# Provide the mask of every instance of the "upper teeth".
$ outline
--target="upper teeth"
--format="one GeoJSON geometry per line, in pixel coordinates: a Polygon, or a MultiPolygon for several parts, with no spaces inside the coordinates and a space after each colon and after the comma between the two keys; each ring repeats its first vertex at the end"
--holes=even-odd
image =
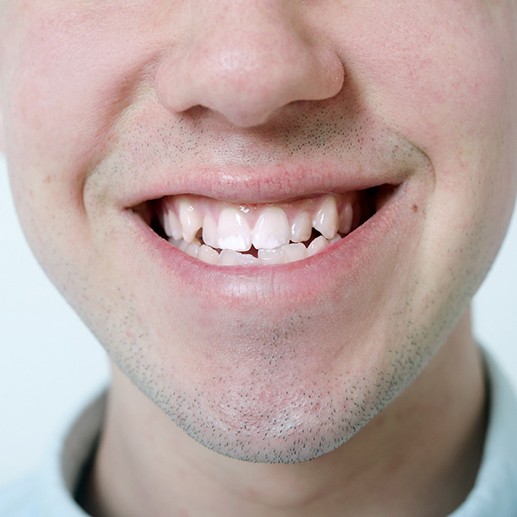
{"type": "Polygon", "coordinates": [[[206,198],[188,195],[170,197],[163,200],[160,217],[162,226],[170,242],[189,254],[207,263],[225,265],[260,263],[282,263],[300,260],[320,251],[332,241],[340,238],[339,231],[343,236],[351,231],[355,205],[357,200],[357,193],[338,195],[328,194],[291,203],[241,206],[206,198]],[[306,246],[302,243],[309,240],[312,234],[313,228],[322,234],[306,246]],[[253,247],[257,250],[256,257],[251,254],[242,254],[253,247]]]}

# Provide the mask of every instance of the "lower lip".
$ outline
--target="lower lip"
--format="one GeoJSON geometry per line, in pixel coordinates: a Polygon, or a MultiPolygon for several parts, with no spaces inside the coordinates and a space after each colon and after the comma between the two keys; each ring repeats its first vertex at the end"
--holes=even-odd
{"type": "Polygon", "coordinates": [[[171,289],[185,293],[189,293],[207,303],[213,300],[219,306],[224,305],[249,307],[247,303],[270,302],[289,304],[310,303],[335,291],[337,286],[347,286],[351,289],[363,289],[372,274],[392,267],[390,256],[395,262],[400,243],[409,235],[415,203],[409,185],[401,184],[384,206],[363,224],[346,237],[328,247],[323,251],[305,260],[280,265],[248,266],[216,266],[204,263],[180,251],[154,232],[139,216],[131,213],[132,220],[137,222],[137,232],[149,254],[148,259],[162,276],[159,285],[163,285],[164,279],[171,279],[171,289]]]}

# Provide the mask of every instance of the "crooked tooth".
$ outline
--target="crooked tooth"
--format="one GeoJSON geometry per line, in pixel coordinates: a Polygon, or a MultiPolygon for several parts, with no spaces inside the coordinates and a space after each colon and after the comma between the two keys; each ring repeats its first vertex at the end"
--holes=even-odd
{"type": "Polygon", "coordinates": [[[178,248],[179,249],[184,252],[186,252],[186,250],[189,245],[189,243],[183,239],[180,239],[178,243],[176,244],[178,248]]]}
{"type": "Polygon", "coordinates": [[[259,260],[255,257],[252,255],[239,253],[239,264],[242,265],[255,265],[259,264],[259,260]]]}
{"type": "Polygon", "coordinates": [[[262,263],[273,264],[281,264],[285,262],[284,252],[283,254],[282,248],[272,249],[262,248],[258,250],[258,258],[262,263]]]}
{"type": "Polygon", "coordinates": [[[227,266],[240,265],[247,265],[257,263],[257,259],[251,255],[243,254],[233,250],[227,249],[223,249],[219,255],[219,265],[227,266]]]}
{"type": "Polygon", "coordinates": [[[329,241],[323,236],[319,236],[310,243],[307,249],[307,254],[309,257],[323,250],[329,245],[329,241]]]}
{"type": "Polygon", "coordinates": [[[219,262],[219,253],[211,247],[206,245],[201,245],[198,254],[197,258],[202,261],[208,264],[217,265],[219,262]]]}
{"type": "Polygon", "coordinates": [[[324,199],[320,207],[313,220],[313,226],[318,231],[327,239],[332,239],[336,234],[338,229],[339,219],[337,209],[336,201],[334,197],[328,194],[324,199]]]}
{"type": "Polygon", "coordinates": [[[204,243],[213,248],[218,248],[218,226],[216,222],[211,215],[207,214],[203,220],[203,225],[202,236],[204,243]]]}
{"type": "Polygon", "coordinates": [[[353,209],[351,201],[347,201],[343,207],[340,214],[339,231],[343,236],[351,232],[353,221],[353,209]]]}
{"type": "Polygon", "coordinates": [[[308,252],[306,246],[301,243],[296,244],[288,244],[282,247],[281,250],[284,258],[284,262],[287,263],[298,261],[307,258],[308,252]]]}
{"type": "Polygon", "coordinates": [[[221,249],[225,249],[237,251],[248,251],[251,247],[251,233],[248,224],[242,214],[238,209],[228,207],[223,209],[219,217],[217,229],[217,247],[221,249]]]}
{"type": "Polygon", "coordinates": [[[187,245],[185,252],[185,253],[193,257],[197,258],[199,254],[200,248],[201,246],[199,241],[195,241],[187,245]]]}
{"type": "Polygon", "coordinates": [[[274,207],[268,207],[263,209],[253,228],[252,237],[253,246],[258,250],[264,249],[271,250],[278,248],[289,243],[291,232],[287,216],[282,208],[274,207]]]}
{"type": "Polygon", "coordinates": [[[190,243],[195,239],[197,233],[202,226],[202,216],[192,203],[188,199],[180,198],[178,202],[178,207],[179,219],[182,229],[182,235],[184,240],[190,243]]]}
{"type": "Polygon", "coordinates": [[[168,206],[163,209],[163,228],[167,237],[173,238],[175,240],[180,240],[182,237],[182,232],[181,225],[172,207],[168,206]]]}
{"type": "Polygon", "coordinates": [[[170,224],[169,219],[169,209],[165,206],[162,207],[161,217],[161,221],[163,229],[167,237],[172,237],[172,233],[170,224]]]}
{"type": "Polygon", "coordinates": [[[290,239],[292,242],[299,243],[309,240],[312,232],[312,222],[310,217],[307,212],[302,211],[295,215],[291,225],[291,235],[290,239]]]}

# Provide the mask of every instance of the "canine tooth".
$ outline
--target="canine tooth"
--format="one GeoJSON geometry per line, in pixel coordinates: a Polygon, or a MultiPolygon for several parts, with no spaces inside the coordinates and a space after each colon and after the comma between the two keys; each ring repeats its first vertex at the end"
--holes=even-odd
{"type": "Polygon", "coordinates": [[[285,263],[293,262],[305,259],[308,254],[307,249],[303,243],[299,243],[297,244],[289,244],[282,247],[281,250],[283,254],[285,263]]]}
{"type": "Polygon", "coordinates": [[[170,227],[169,216],[169,210],[165,207],[163,207],[162,211],[161,222],[162,226],[167,237],[172,237],[172,232],[170,227]]]}
{"type": "Polygon", "coordinates": [[[209,264],[216,265],[219,263],[219,253],[211,247],[206,245],[201,245],[199,251],[197,258],[202,261],[209,264]]]}
{"type": "Polygon", "coordinates": [[[252,243],[257,250],[266,249],[270,250],[278,248],[289,243],[291,233],[287,216],[282,208],[274,207],[268,207],[263,210],[255,224],[252,234],[252,243]]]}
{"type": "Polygon", "coordinates": [[[319,236],[310,243],[307,249],[307,253],[309,257],[323,250],[328,246],[329,242],[324,236],[319,236]]]}
{"type": "Polygon", "coordinates": [[[213,248],[218,248],[218,235],[217,224],[210,214],[206,214],[203,220],[203,225],[202,236],[204,243],[213,248]]]}
{"type": "Polygon", "coordinates": [[[324,197],[324,199],[313,221],[313,227],[328,239],[332,239],[337,233],[339,221],[337,210],[336,200],[333,196],[329,195],[324,197]]]}
{"type": "Polygon", "coordinates": [[[233,208],[228,207],[223,209],[219,217],[217,232],[218,237],[217,241],[218,243],[217,247],[221,249],[228,249],[236,251],[248,251],[251,247],[251,233],[248,225],[241,212],[233,208]]]}
{"type": "Polygon", "coordinates": [[[258,257],[261,262],[271,264],[281,264],[285,262],[284,252],[283,254],[282,248],[272,249],[268,249],[262,248],[258,250],[258,257]]]}
{"type": "Polygon", "coordinates": [[[202,218],[200,214],[193,204],[188,200],[184,198],[180,198],[178,204],[179,220],[181,224],[183,236],[183,239],[188,242],[192,242],[200,228],[202,227],[202,218]]]}
{"type": "Polygon", "coordinates": [[[173,239],[178,240],[182,238],[182,232],[181,225],[172,207],[166,207],[163,211],[163,220],[162,222],[165,233],[168,237],[172,237],[173,239]]]}
{"type": "Polygon", "coordinates": [[[299,243],[310,239],[312,231],[312,222],[310,217],[307,212],[302,211],[297,214],[294,218],[291,225],[291,235],[290,239],[292,242],[299,243]]]}
{"type": "Polygon", "coordinates": [[[340,215],[339,232],[344,235],[345,235],[351,232],[353,221],[353,208],[351,202],[346,202],[344,206],[341,211],[340,215]]]}

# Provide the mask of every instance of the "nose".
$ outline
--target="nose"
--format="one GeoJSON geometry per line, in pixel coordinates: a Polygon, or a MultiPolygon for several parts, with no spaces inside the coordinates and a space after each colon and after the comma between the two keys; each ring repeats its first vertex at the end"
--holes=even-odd
{"type": "Polygon", "coordinates": [[[156,73],[156,88],[161,102],[169,109],[179,113],[194,107],[203,107],[216,112],[238,127],[252,127],[264,124],[284,106],[297,101],[315,101],[333,97],[341,90],[344,78],[343,66],[330,41],[314,37],[313,30],[295,11],[294,3],[268,0],[204,0],[199,4],[198,16],[192,16],[187,24],[182,39],[185,43],[163,58],[156,73]]]}

